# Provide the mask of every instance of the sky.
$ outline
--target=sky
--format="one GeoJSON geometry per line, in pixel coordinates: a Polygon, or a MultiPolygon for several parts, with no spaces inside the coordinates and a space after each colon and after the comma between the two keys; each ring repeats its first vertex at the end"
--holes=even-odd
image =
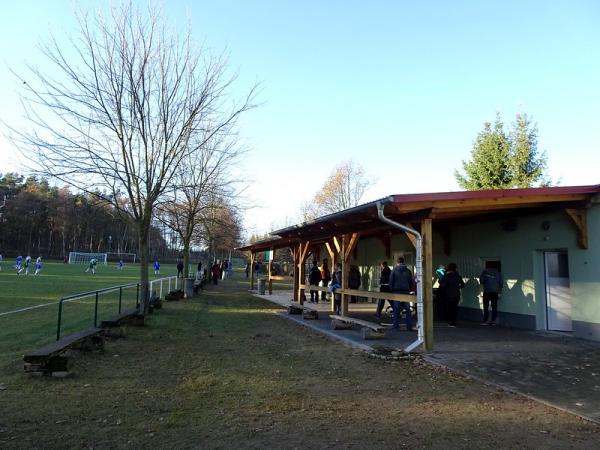
{"type": "MultiPolygon", "coordinates": [[[[161,4],[167,19],[176,29],[184,29],[190,23],[194,37],[210,51],[227,53],[231,70],[239,75],[231,91],[232,98],[242,98],[252,85],[259,82],[258,107],[247,113],[239,125],[242,142],[249,150],[241,169],[250,184],[245,194],[245,224],[248,233],[262,233],[298,222],[300,206],[320,188],[337,164],[350,158],[364,167],[373,185],[363,197],[364,202],[392,194],[460,190],[453,174],[470,155],[473,141],[485,121],[493,121],[497,111],[508,124],[518,112],[528,114],[539,127],[539,149],[547,152],[549,177],[563,185],[600,184],[600,2],[594,1],[315,1],[311,0],[293,1],[172,1],[161,4]]],[[[37,46],[52,34],[65,44],[76,29],[72,1],[3,1],[0,19],[0,64],[0,119],[18,126],[21,115],[18,84],[9,68],[21,74],[25,63],[41,65],[43,61],[37,46]]],[[[0,173],[21,168],[11,143],[0,136],[0,173]]],[[[109,3],[88,1],[79,2],[84,9],[109,3]]]]}

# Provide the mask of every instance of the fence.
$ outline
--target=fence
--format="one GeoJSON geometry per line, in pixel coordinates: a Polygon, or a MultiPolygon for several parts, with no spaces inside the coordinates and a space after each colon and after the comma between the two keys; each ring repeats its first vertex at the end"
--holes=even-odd
{"type": "Polygon", "coordinates": [[[150,282],[149,292],[152,293],[158,283],[158,289],[157,293],[159,298],[163,298],[163,284],[167,289],[167,293],[172,291],[172,290],[177,290],[179,285],[183,286],[183,280],[175,276],[169,276],[171,277],[166,277],[154,280],[150,282]],[[173,289],[172,288],[172,281],[173,283],[173,289]]]}

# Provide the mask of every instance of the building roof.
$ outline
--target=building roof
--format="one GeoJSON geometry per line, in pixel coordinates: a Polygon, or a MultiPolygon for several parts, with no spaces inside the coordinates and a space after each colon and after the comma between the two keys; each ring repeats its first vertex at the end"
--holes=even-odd
{"type": "Polygon", "coordinates": [[[301,240],[310,240],[314,244],[345,233],[358,232],[365,234],[376,234],[391,228],[380,222],[377,215],[377,203],[384,205],[385,215],[401,223],[418,225],[423,218],[431,218],[434,224],[449,224],[459,222],[500,218],[509,218],[521,215],[529,215],[550,210],[557,210],[569,208],[584,208],[600,191],[600,185],[549,187],[533,188],[425,193],[392,195],[384,198],[278,230],[271,232],[273,238],[241,248],[241,250],[260,251],[274,245],[278,248],[285,247],[301,240]]]}

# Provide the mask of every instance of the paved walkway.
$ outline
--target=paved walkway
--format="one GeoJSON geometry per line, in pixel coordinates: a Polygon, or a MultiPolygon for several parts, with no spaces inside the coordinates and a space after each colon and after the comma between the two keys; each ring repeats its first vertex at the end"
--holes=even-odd
{"type": "MultiPolygon", "coordinates": [[[[456,328],[449,328],[443,324],[436,324],[434,329],[435,351],[424,356],[429,362],[442,365],[486,383],[491,383],[600,423],[600,343],[576,339],[567,335],[527,331],[497,327],[489,327],[471,323],[462,323],[456,328]]],[[[404,331],[397,332],[389,331],[385,340],[363,341],[359,329],[347,330],[331,330],[329,317],[330,303],[322,303],[313,306],[320,311],[319,320],[303,320],[301,316],[292,315],[282,312],[282,316],[357,348],[372,351],[383,346],[391,348],[402,349],[416,339],[416,333],[404,331]]],[[[374,321],[375,304],[367,303],[349,304],[349,315],[374,321]]],[[[287,307],[292,297],[292,291],[275,291],[272,296],[266,295],[260,297],[287,307]]]]}

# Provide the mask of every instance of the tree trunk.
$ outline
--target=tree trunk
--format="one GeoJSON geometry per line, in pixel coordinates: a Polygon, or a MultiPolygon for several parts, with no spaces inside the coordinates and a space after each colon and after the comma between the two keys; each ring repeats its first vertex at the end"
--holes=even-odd
{"type": "Polygon", "coordinates": [[[184,278],[190,277],[189,276],[189,271],[190,249],[190,240],[189,238],[185,238],[183,244],[183,252],[184,274],[184,278]]]}
{"type": "Polygon", "coordinates": [[[149,224],[143,222],[138,224],[139,235],[138,239],[139,245],[140,271],[140,295],[139,299],[141,304],[140,310],[143,315],[146,315],[148,311],[149,287],[149,275],[148,271],[149,257],[148,236],[149,228],[149,224]]]}

